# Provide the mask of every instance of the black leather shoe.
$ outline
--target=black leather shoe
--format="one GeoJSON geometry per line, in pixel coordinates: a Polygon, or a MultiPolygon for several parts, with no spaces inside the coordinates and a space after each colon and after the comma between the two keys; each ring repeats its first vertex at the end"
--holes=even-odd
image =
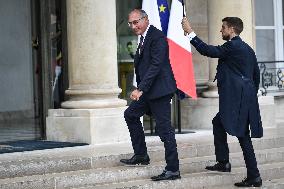
{"type": "Polygon", "coordinates": [[[238,187],[261,187],[262,185],[262,181],[261,177],[256,177],[258,178],[250,179],[246,178],[242,181],[238,183],[233,184],[238,187]]]}
{"type": "Polygon", "coordinates": [[[213,166],[206,166],[205,170],[206,169],[212,171],[227,172],[231,172],[231,165],[228,161],[228,163],[221,163],[219,162],[213,166]]]}
{"type": "Polygon", "coordinates": [[[150,159],[148,155],[149,154],[144,154],[146,155],[134,155],[132,158],[128,159],[121,159],[120,162],[125,164],[128,165],[148,165],[150,163],[150,159]]]}
{"type": "Polygon", "coordinates": [[[174,172],[170,171],[168,171],[164,170],[163,173],[157,176],[154,176],[150,178],[154,181],[169,180],[174,180],[179,179],[181,178],[180,173],[179,171],[174,172]]]}

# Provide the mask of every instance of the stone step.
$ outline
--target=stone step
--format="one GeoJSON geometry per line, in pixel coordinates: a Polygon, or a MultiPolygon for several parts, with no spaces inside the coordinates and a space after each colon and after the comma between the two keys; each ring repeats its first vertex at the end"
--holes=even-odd
{"type": "Polygon", "coordinates": [[[276,119],[276,124],[278,128],[284,128],[284,119],[278,119],[277,121],[276,119]]]}
{"type": "MultiPolygon", "coordinates": [[[[161,173],[164,167],[164,161],[160,162],[155,162],[148,166],[140,167],[131,167],[121,166],[109,168],[101,168],[86,170],[75,171],[31,176],[2,179],[0,181],[0,188],[4,188],[13,187],[19,185],[18,187],[22,186],[27,186],[27,188],[32,188],[38,185],[42,184],[46,187],[52,187],[56,182],[56,186],[60,188],[67,188],[87,185],[96,184],[119,182],[141,179],[145,179],[157,174],[161,173]]],[[[196,173],[204,171],[204,166],[210,164],[215,157],[213,156],[206,156],[204,157],[200,157],[181,159],[180,162],[180,166],[182,174],[189,174],[196,173]]],[[[283,161],[284,153],[284,146],[283,148],[269,149],[256,151],[256,155],[258,160],[259,165],[279,161],[283,161]]],[[[242,159],[242,153],[231,153],[231,159],[232,165],[234,168],[245,165],[242,159]]]]}
{"type": "Polygon", "coordinates": [[[265,182],[264,181],[263,188],[268,189],[284,189],[284,178],[280,178],[282,179],[272,179],[265,182]]]}
{"type": "MultiPolygon", "coordinates": [[[[262,187],[260,188],[265,189],[284,189],[284,178],[279,178],[281,179],[270,179],[266,181],[264,181],[262,187]]],[[[232,186],[228,186],[229,185],[225,186],[219,186],[213,187],[211,188],[210,186],[210,189],[236,189],[236,187],[232,186]]]]}
{"type": "MultiPolygon", "coordinates": [[[[231,173],[207,172],[195,173],[187,174],[183,174],[181,179],[172,181],[166,181],[154,182],[149,179],[129,181],[127,182],[113,183],[109,184],[88,186],[77,187],[73,187],[73,189],[118,189],[153,189],[151,188],[160,189],[170,188],[173,189],[189,189],[214,188],[233,188],[233,183],[241,181],[246,173],[246,169],[243,167],[239,168],[233,168],[231,173]]],[[[284,171],[284,161],[279,163],[267,164],[259,166],[261,174],[263,180],[267,183],[272,179],[280,179],[279,186],[283,185],[284,171]]]]}
{"type": "MultiPolygon", "coordinates": [[[[89,146],[69,148],[62,149],[44,150],[36,152],[29,152],[0,155],[0,178],[8,178],[32,175],[36,175],[52,173],[56,173],[80,170],[85,170],[99,168],[112,167],[119,166],[119,160],[123,158],[128,158],[132,156],[131,152],[132,150],[130,144],[116,144],[118,145],[100,146],[89,146]]],[[[205,134],[207,135],[198,133],[191,135],[187,135],[177,136],[179,155],[180,159],[208,156],[214,155],[214,147],[211,131],[205,134]],[[202,140],[199,139],[202,135],[202,140]]],[[[262,150],[272,148],[276,148],[284,146],[284,137],[275,135],[275,133],[269,135],[270,130],[265,138],[253,140],[255,149],[262,150]]],[[[164,149],[162,144],[157,137],[150,137],[147,141],[149,145],[149,153],[151,158],[151,162],[155,162],[164,161],[164,149]]],[[[238,142],[234,137],[229,137],[230,153],[241,152],[238,142]]]]}

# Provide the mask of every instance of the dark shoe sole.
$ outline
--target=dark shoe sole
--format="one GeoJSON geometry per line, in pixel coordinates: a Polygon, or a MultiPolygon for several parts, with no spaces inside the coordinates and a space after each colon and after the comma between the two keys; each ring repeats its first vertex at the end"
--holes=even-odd
{"type": "Polygon", "coordinates": [[[231,172],[231,168],[230,170],[214,170],[206,168],[205,167],[206,170],[220,172],[231,172]]]}
{"type": "Polygon", "coordinates": [[[145,166],[150,164],[150,162],[145,162],[134,164],[129,164],[122,162],[121,163],[125,166],[131,167],[140,166],[145,166]]]}
{"type": "Polygon", "coordinates": [[[234,186],[239,187],[261,187],[263,185],[261,184],[254,184],[247,186],[242,186],[244,185],[239,186],[235,184],[234,186]]]}
{"type": "Polygon", "coordinates": [[[157,179],[159,178],[153,178],[151,177],[152,182],[153,181],[157,181],[168,180],[172,180],[181,179],[181,176],[179,175],[177,176],[172,176],[169,178],[157,179]]]}

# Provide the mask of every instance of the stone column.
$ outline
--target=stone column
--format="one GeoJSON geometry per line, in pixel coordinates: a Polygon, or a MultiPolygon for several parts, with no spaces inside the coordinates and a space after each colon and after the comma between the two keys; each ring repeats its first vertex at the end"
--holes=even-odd
{"type": "Polygon", "coordinates": [[[100,0],[67,0],[67,23],[68,47],[69,89],[65,92],[68,100],[62,103],[62,109],[49,111],[49,116],[47,119],[47,139],[60,141],[85,142],[92,144],[108,143],[121,141],[129,139],[128,131],[123,117],[123,113],[126,107],[126,101],[118,98],[118,94],[122,91],[118,86],[117,54],[116,31],[116,9],[115,0],[102,1],[100,0]]]}
{"type": "MultiPolygon", "coordinates": [[[[208,15],[209,33],[208,31],[209,44],[215,45],[219,45],[224,43],[225,41],[222,39],[220,30],[221,30],[222,21],[221,20],[225,17],[230,16],[234,16],[239,17],[243,20],[244,26],[244,30],[240,35],[242,39],[252,46],[254,41],[253,36],[253,10],[252,1],[250,0],[245,1],[241,0],[228,1],[226,0],[208,0],[208,15]]],[[[212,83],[215,77],[217,64],[218,59],[209,59],[209,79],[208,84],[209,90],[203,93],[203,96],[211,98],[218,97],[216,82],[212,83]]]]}

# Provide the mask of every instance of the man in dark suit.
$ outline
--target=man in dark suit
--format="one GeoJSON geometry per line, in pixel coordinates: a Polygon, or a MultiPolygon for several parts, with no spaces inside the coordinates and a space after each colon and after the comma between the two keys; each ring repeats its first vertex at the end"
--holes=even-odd
{"type": "Polygon", "coordinates": [[[247,178],[240,182],[235,184],[235,186],[242,187],[258,187],[262,185],[262,181],[259,172],[251,139],[251,137],[262,137],[263,133],[257,95],[260,79],[259,70],[256,57],[252,48],[243,41],[239,36],[243,29],[243,23],[241,19],[237,17],[227,17],[222,20],[223,24],[221,29],[222,37],[226,42],[220,46],[216,46],[208,45],[195,35],[187,19],[183,17],[182,24],[183,30],[187,33],[191,43],[200,54],[213,58],[219,58],[216,77],[219,96],[219,111],[212,121],[214,138],[215,152],[217,163],[213,166],[207,166],[206,169],[212,171],[231,172],[231,165],[229,161],[229,150],[227,140],[227,133],[237,137],[243,152],[245,162],[247,169],[247,178]]]}
{"type": "Polygon", "coordinates": [[[162,180],[172,180],[180,178],[179,166],[179,162],[175,137],[175,133],[174,129],[171,125],[171,100],[177,89],[176,84],[169,60],[169,50],[167,40],[162,32],[150,24],[146,12],[140,9],[134,9],[129,15],[128,22],[129,26],[138,37],[139,35],[139,43],[134,60],[137,85],[138,87],[131,93],[130,98],[133,100],[129,106],[124,112],[124,116],[128,126],[134,151],[134,156],[129,159],[122,159],[121,162],[130,165],[142,164],[147,165],[150,161],[147,151],[144,132],[140,119],[146,112],[151,112],[156,121],[156,130],[162,142],[164,142],[166,164],[167,164],[163,173],[157,176],[151,177],[151,179],[155,181],[162,180]]]}

